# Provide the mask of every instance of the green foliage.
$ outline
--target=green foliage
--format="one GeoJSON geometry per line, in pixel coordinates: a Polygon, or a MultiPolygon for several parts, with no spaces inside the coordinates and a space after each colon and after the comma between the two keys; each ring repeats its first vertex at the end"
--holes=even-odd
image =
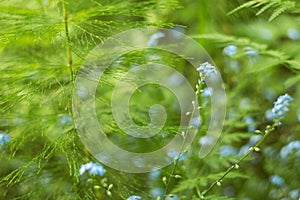
{"type": "Polygon", "coordinates": [[[253,1],[249,1],[239,6],[233,10],[228,13],[231,14],[232,14],[242,9],[247,8],[260,8],[256,13],[257,16],[265,12],[270,9],[273,9],[271,16],[269,17],[269,21],[272,21],[282,13],[288,10],[291,10],[296,7],[294,6],[296,5],[295,1],[279,0],[251,0],[253,1]]]}

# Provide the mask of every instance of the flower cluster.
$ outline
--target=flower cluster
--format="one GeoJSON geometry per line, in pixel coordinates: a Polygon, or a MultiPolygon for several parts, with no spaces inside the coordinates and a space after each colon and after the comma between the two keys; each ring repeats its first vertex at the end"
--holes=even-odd
{"type": "Polygon", "coordinates": [[[3,134],[0,134],[0,149],[4,147],[4,144],[10,141],[11,139],[9,135],[5,133],[1,133],[3,134]]]}
{"type": "Polygon", "coordinates": [[[208,76],[215,75],[217,74],[217,70],[215,66],[212,65],[207,62],[201,64],[200,65],[197,69],[197,70],[200,74],[200,77],[204,77],[208,76]]]}
{"type": "Polygon", "coordinates": [[[292,100],[293,102],[293,98],[287,94],[281,96],[277,99],[278,100],[274,102],[274,106],[272,110],[273,118],[274,119],[282,119],[285,115],[286,113],[289,109],[289,104],[292,100]]]}
{"type": "Polygon", "coordinates": [[[129,197],[128,196],[127,200],[139,200],[143,199],[139,196],[133,195],[129,197]]]}
{"type": "Polygon", "coordinates": [[[79,172],[81,176],[82,174],[86,172],[84,171],[89,171],[89,174],[94,175],[98,175],[102,176],[104,175],[106,171],[102,165],[96,163],[90,162],[89,163],[83,164],[82,164],[80,169],[79,172]]]}

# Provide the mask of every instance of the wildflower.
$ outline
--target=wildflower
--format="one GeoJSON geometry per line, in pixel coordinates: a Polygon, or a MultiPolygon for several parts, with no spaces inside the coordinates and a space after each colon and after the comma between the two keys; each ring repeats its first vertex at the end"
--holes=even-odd
{"type": "Polygon", "coordinates": [[[254,132],[256,129],[255,121],[253,117],[249,116],[248,115],[245,119],[244,118],[245,122],[248,126],[248,132],[254,132]]]}
{"type": "Polygon", "coordinates": [[[273,119],[282,119],[285,115],[288,110],[289,104],[292,100],[293,102],[293,98],[291,97],[287,94],[286,94],[279,97],[275,103],[274,101],[274,106],[272,110],[273,115],[273,119]]]}
{"type": "Polygon", "coordinates": [[[203,97],[207,97],[211,96],[213,92],[213,88],[209,87],[205,87],[203,90],[202,94],[200,95],[203,97]]]}
{"type": "Polygon", "coordinates": [[[158,188],[154,188],[150,190],[151,195],[155,198],[158,197],[162,197],[164,192],[162,188],[156,187],[158,188]]]}
{"type": "Polygon", "coordinates": [[[283,178],[277,175],[272,175],[270,178],[271,183],[278,186],[283,186],[284,185],[284,181],[283,178]]]}
{"type": "Polygon", "coordinates": [[[222,156],[227,156],[236,155],[237,153],[237,152],[236,148],[233,147],[229,145],[223,145],[225,146],[221,146],[219,154],[222,156]]]}
{"type": "Polygon", "coordinates": [[[296,152],[299,156],[300,154],[300,142],[299,140],[295,140],[291,142],[282,148],[280,152],[280,156],[282,159],[286,159],[291,153],[296,152]]]}
{"type": "Polygon", "coordinates": [[[288,28],[287,35],[288,37],[293,40],[298,40],[300,38],[299,35],[298,31],[296,29],[292,28],[290,28],[289,30],[288,28]]]}
{"type": "Polygon", "coordinates": [[[139,200],[143,199],[139,196],[133,195],[129,197],[128,196],[127,200],[139,200]]]}
{"type": "Polygon", "coordinates": [[[151,36],[148,42],[147,41],[147,46],[153,46],[157,45],[159,39],[165,37],[165,34],[162,32],[158,32],[152,35],[151,36]]]}
{"type": "Polygon", "coordinates": [[[214,141],[212,137],[208,135],[201,137],[198,142],[199,144],[204,145],[211,145],[213,142],[214,141]]]}
{"type": "Polygon", "coordinates": [[[246,54],[250,56],[255,56],[253,57],[258,56],[258,52],[256,50],[249,46],[244,47],[243,49],[246,53],[246,54]]]}
{"type": "Polygon", "coordinates": [[[149,174],[149,179],[152,181],[157,180],[159,177],[161,173],[161,171],[159,170],[155,170],[157,171],[151,171],[149,174]]]}
{"type": "Polygon", "coordinates": [[[92,175],[98,175],[102,176],[104,175],[106,171],[102,165],[96,163],[90,162],[82,165],[81,166],[81,167],[79,171],[79,172],[81,175],[86,172],[84,171],[90,171],[88,172],[92,175]]]}
{"type": "Polygon", "coordinates": [[[180,153],[176,151],[173,150],[168,152],[168,156],[173,159],[177,159],[180,154],[180,156],[178,160],[180,161],[185,159],[186,157],[186,155],[182,153],[180,153]]]}
{"type": "Polygon", "coordinates": [[[235,53],[236,55],[237,50],[237,46],[233,45],[228,45],[230,46],[225,47],[223,51],[224,54],[230,57],[234,55],[235,53]]]}
{"type": "Polygon", "coordinates": [[[72,117],[66,114],[62,114],[58,116],[58,123],[61,125],[69,124],[72,120],[72,117]]]}
{"type": "Polygon", "coordinates": [[[215,66],[212,65],[207,62],[201,64],[200,65],[197,69],[198,72],[199,70],[200,76],[200,77],[211,76],[211,75],[215,75],[217,74],[217,70],[215,66]]]}
{"type": "Polygon", "coordinates": [[[5,143],[9,142],[11,139],[9,135],[5,133],[1,133],[3,134],[0,134],[0,149],[4,147],[5,143]]]}

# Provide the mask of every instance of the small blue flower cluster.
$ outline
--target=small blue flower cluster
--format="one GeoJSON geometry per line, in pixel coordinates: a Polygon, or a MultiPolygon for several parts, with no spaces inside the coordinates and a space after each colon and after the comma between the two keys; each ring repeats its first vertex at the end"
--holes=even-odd
{"type": "Polygon", "coordinates": [[[293,98],[287,94],[286,94],[279,97],[275,103],[274,101],[274,106],[272,110],[273,115],[273,119],[282,119],[284,117],[286,113],[289,109],[289,104],[292,100],[293,102],[293,98]]]}
{"type": "Polygon", "coordinates": [[[94,175],[98,175],[102,176],[104,175],[106,171],[102,165],[96,163],[90,162],[89,163],[83,164],[82,164],[80,169],[79,172],[81,176],[82,174],[86,172],[84,171],[89,171],[89,174],[94,175]]]}
{"type": "Polygon", "coordinates": [[[200,77],[210,76],[215,75],[217,74],[217,70],[215,66],[212,65],[207,62],[201,64],[200,65],[197,69],[197,70],[200,74],[200,77]]]}
{"type": "Polygon", "coordinates": [[[0,134],[0,149],[4,147],[4,144],[10,141],[11,139],[9,135],[5,133],[1,133],[3,134],[0,134]]]}
{"type": "Polygon", "coordinates": [[[228,45],[230,46],[226,46],[223,51],[224,54],[230,57],[237,53],[237,46],[233,45],[228,45]]]}
{"type": "Polygon", "coordinates": [[[139,200],[143,199],[139,196],[133,195],[129,197],[128,196],[127,200],[139,200]]]}

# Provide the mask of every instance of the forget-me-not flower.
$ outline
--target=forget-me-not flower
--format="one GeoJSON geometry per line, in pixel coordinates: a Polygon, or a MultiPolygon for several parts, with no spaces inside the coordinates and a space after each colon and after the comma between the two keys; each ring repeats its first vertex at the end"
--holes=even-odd
{"type": "Polygon", "coordinates": [[[127,200],[139,200],[143,199],[139,196],[133,195],[129,197],[128,196],[127,200]]]}
{"type": "Polygon", "coordinates": [[[234,55],[235,53],[236,55],[237,50],[237,46],[233,45],[228,45],[230,46],[226,46],[223,51],[224,54],[230,57],[234,55]]]}
{"type": "Polygon", "coordinates": [[[79,171],[79,172],[81,175],[87,171],[90,173],[88,174],[94,175],[98,175],[102,176],[104,175],[106,171],[102,165],[96,163],[91,162],[81,165],[81,167],[79,171]]]}
{"type": "Polygon", "coordinates": [[[300,39],[299,35],[298,30],[294,28],[290,28],[289,30],[288,28],[287,35],[288,37],[293,40],[297,40],[300,39]]]}
{"type": "Polygon", "coordinates": [[[293,98],[287,94],[286,94],[279,97],[278,98],[274,103],[274,106],[272,110],[273,115],[273,119],[282,119],[285,115],[286,113],[289,109],[289,104],[292,100],[293,102],[293,98]]]}
{"type": "Polygon", "coordinates": [[[11,139],[9,135],[5,133],[1,133],[0,136],[0,149],[4,147],[5,143],[9,142],[11,139]]]}
{"type": "Polygon", "coordinates": [[[217,70],[215,66],[212,65],[207,62],[201,64],[200,65],[197,69],[197,70],[200,74],[200,78],[201,76],[202,78],[208,76],[216,75],[217,74],[217,70]]]}

